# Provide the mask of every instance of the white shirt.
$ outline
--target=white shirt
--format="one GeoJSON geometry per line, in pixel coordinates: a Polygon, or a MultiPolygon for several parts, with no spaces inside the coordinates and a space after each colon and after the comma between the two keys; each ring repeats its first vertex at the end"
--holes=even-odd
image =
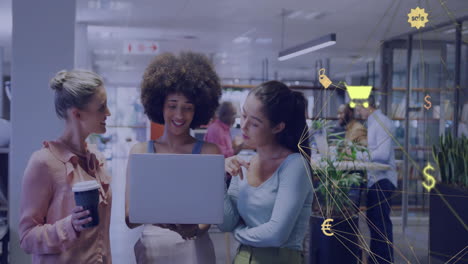
{"type": "Polygon", "coordinates": [[[383,171],[368,171],[368,187],[370,187],[377,182],[384,179],[388,179],[397,188],[397,177],[395,161],[394,144],[394,136],[395,128],[392,121],[379,110],[377,109],[369,116],[367,121],[368,123],[368,148],[370,155],[371,162],[375,162],[390,165],[392,169],[383,171]]]}

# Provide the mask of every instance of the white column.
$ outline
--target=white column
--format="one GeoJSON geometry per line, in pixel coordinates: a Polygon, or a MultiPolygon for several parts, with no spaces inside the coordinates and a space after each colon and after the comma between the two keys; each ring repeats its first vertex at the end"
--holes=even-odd
{"type": "Polygon", "coordinates": [[[11,263],[30,263],[30,258],[19,246],[18,224],[19,220],[19,205],[22,179],[25,167],[31,154],[42,146],[42,141],[56,138],[60,133],[63,127],[61,123],[56,116],[54,108],[54,97],[53,92],[48,85],[50,79],[58,71],[64,69],[72,69],[74,62],[74,38],[76,10],[76,0],[49,0],[45,1],[13,0],[12,5],[13,18],[12,47],[12,103],[11,107],[12,137],[10,148],[9,201],[10,251],[10,257],[11,263]]]}
{"type": "Polygon", "coordinates": [[[4,71],[3,67],[4,63],[4,47],[0,47],[0,118],[3,118],[3,102],[4,86],[3,79],[4,71]]]}
{"type": "Polygon", "coordinates": [[[91,70],[90,57],[90,53],[88,47],[88,24],[78,23],[75,27],[75,53],[74,60],[75,58],[74,64],[75,68],[91,70]]]}

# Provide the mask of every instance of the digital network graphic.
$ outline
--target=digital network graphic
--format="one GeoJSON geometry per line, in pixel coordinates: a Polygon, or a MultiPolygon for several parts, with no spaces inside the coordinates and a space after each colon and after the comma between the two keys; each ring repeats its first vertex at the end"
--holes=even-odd
{"type": "MultiPolygon", "coordinates": [[[[323,164],[314,160],[303,150],[307,148],[312,149],[309,144],[309,139],[319,130],[313,126],[309,130],[305,130],[298,146],[300,150],[310,163],[304,165],[311,169],[309,178],[314,189],[318,184],[324,188],[325,200],[319,196],[317,188],[314,192],[314,200],[319,202],[314,210],[321,218],[320,230],[325,239],[335,239],[346,247],[345,243],[350,243],[356,246],[369,257],[370,263],[421,263],[414,250],[422,247],[417,244],[411,244],[403,233],[407,244],[403,245],[392,242],[377,228],[376,224],[369,220],[367,213],[372,207],[363,208],[344,191],[345,188],[339,185],[336,179],[336,170],[342,165],[328,159],[323,164]],[[377,253],[371,251],[370,246],[372,242],[370,237],[366,237],[353,219],[357,216],[368,223],[369,229],[384,238],[381,242],[385,242],[389,247],[393,248],[395,260],[398,256],[399,262],[390,262],[384,259],[377,253]],[[352,230],[349,232],[344,232],[334,228],[343,223],[347,223],[352,230]],[[403,254],[403,247],[407,247],[412,255],[403,254]],[[333,214],[329,207],[335,207],[338,214],[333,214]],[[355,237],[357,241],[349,241],[350,236],[355,237]],[[325,177],[316,177],[321,174],[325,177]]],[[[431,162],[432,156],[425,154],[425,166],[418,162],[410,153],[406,152],[401,142],[397,140],[395,134],[387,129],[382,120],[376,120],[391,138],[395,147],[400,149],[403,153],[403,158],[406,158],[419,177],[420,185],[425,192],[414,192],[410,194],[421,194],[431,196],[439,196],[446,206],[461,223],[465,230],[464,235],[468,235],[468,230],[467,226],[437,188],[436,169],[431,162]]],[[[318,71],[317,79],[325,89],[333,87],[330,94],[313,120],[320,120],[321,114],[330,102],[334,100],[335,90],[341,89],[346,91],[349,97],[349,104],[352,109],[358,106],[365,108],[369,107],[368,99],[372,91],[373,86],[351,86],[342,81],[334,84],[326,74],[324,67],[318,71]]],[[[422,9],[418,6],[407,12],[409,27],[419,29],[430,26],[429,14],[431,14],[431,8],[427,6],[422,9]]],[[[458,263],[468,252],[468,245],[452,256],[445,256],[451,258],[447,263],[458,263]]],[[[424,97],[424,101],[421,105],[426,111],[425,115],[433,106],[431,95],[426,93],[424,97]]],[[[450,12],[441,0],[441,5],[447,13],[447,17],[457,26],[457,23],[450,12]]],[[[358,162],[353,161],[351,164],[341,161],[339,162],[348,164],[348,170],[356,169],[358,162]]],[[[397,190],[392,192],[391,199],[403,194],[405,192],[397,190]]],[[[424,48],[422,41],[418,42],[420,52],[422,61],[424,48]]],[[[388,206],[388,200],[383,200],[373,206],[388,206]]],[[[364,192],[368,190],[360,186],[349,188],[364,192]]],[[[359,263],[364,263],[361,257],[351,252],[356,258],[359,263]]],[[[454,236],[463,236],[463,234],[454,234],[454,236]]],[[[447,71],[447,64],[442,65],[447,71]]],[[[429,129],[427,122],[424,126],[429,129]]],[[[377,52],[380,47],[375,47],[377,52]]],[[[421,33],[418,34],[422,40],[421,33]]]]}

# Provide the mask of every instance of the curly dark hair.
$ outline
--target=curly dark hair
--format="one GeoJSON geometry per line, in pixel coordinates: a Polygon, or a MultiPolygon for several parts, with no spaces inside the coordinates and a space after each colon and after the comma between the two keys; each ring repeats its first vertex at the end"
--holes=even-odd
{"type": "Polygon", "coordinates": [[[192,101],[195,107],[194,118],[189,128],[195,128],[208,123],[213,116],[219,104],[219,99],[221,95],[221,87],[219,78],[213,68],[207,57],[199,53],[187,52],[183,52],[178,56],[170,53],[166,53],[156,56],[146,69],[143,76],[143,80],[141,86],[141,101],[146,115],[155,123],[164,124],[163,112],[163,108],[166,97],[170,94],[177,93],[182,94],[192,101]]]}

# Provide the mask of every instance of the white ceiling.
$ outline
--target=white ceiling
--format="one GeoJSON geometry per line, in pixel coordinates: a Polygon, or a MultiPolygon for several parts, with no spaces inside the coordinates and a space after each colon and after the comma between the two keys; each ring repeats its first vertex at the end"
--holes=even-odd
{"type": "MultiPolygon", "coordinates": [[[[314,0],[239,0],[235,1],[221,0],[133,0],[78,0],[77,22],[89,25],[88,29],[89,48],[93,55],[93,65],[98,72],[111,78],[120,78],[130,83],[139,81],[143,70],[151,59],[151,55],[123,55],[123,43],[132,40],[150,40],[159,42],[160,51],[177,52],[183,50],[192,50],[203,52],[212,57],[218,72],[224,78],[262,78],[262,62],[266,57],[269,61],[269,77],[273,78],[275,71],[280,78],[293,79],[315,79],[315,67],[316,60],[330,58],[332,75],[343,75],[347,73],[366,72],[366,61],[378,60],[380,41],[412,30],[407,20],[410,9],[419,6],[428,12],[430,21],[426,27],[468,15],[468,0],[314,0]],[[330,33],[337,33],[337,44],[328,48],[282,62],[277,61],[278,52],[282,49],[282,9],[303,19],[289,18],[285,20],[284,49],[330,33]],[[240,37],[250,39],[251,43],[234,43],[233,40],[240,37]],[[307,14],[312,18],[306,19],[307,14]],[[351,59],[361,57],[357,60],[351,59]]],[[[11,1],[3,0],[0,3],[0,44],[7,47],[7,60],[9,52],[8,38],[11,34],[11,1]]],[[[445,33],[437,32],[438,36],[444,37],[445,33]]]]}

